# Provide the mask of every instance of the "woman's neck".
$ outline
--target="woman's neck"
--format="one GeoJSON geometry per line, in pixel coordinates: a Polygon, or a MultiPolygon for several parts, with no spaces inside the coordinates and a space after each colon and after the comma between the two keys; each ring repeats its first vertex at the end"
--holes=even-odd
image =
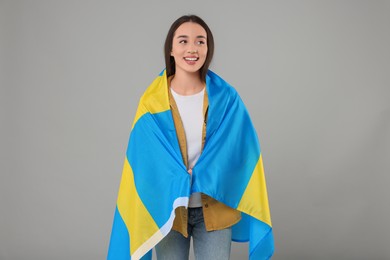
{"type": "Polygon", "coordinates": [[[200,79],[199,74],[200,73],[181,73],[177,71],[175,75],[173,77],[170,83],[170,87],[177,93],[180,95],[192,95],[198,93],[203,90],[205,86],[204,82],[200,79]]]}

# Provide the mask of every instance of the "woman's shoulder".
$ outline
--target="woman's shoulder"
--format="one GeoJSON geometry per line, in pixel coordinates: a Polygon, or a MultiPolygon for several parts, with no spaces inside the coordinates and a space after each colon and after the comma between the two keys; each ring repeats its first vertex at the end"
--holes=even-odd
{"type": "Polygon", "coordinates": [[[215,91],[221,92],[221,94],[234,95],[238,95],[237,90],[227,81],[216,73],[210,70],[209,70],[206,77],[206,84],[209,84],[211,89],[212,88],[215,91]]]}

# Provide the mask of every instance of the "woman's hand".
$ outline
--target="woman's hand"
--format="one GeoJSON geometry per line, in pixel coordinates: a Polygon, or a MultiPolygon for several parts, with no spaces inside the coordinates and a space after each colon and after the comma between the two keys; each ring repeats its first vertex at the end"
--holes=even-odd
{"type": "Polygon", "coordinates": [[[192,175],[192,169],[191,167],[188,171],[189,174],[192,175]]]}

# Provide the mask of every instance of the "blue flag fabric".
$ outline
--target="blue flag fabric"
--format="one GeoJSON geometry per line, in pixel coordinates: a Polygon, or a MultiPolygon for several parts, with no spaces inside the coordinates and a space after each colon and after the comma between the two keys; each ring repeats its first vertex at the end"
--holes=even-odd
{"type": "Polygon", "coordinates": [[[204,149],[192,172],[192,180],[183,162],[169,103],[167,77],[164,70],[152,83],[141,98],[130,135],[121,179],[107,259],[111,260],[132,259],[151,259],[151,249],[171,230],[175,215],[175,208],[188,205],[189,196],[194,192],[201,192],[241,212],[242,218],[233,228],[232,240],[238,242],[249,242],[249,260],[270,259],[274,251],[274,244],[267,192],[259,140],[248,113],[236,90],[212,71],[208,71],[206,78],[206,90],[208,95],[209,105],[204,149]]]}

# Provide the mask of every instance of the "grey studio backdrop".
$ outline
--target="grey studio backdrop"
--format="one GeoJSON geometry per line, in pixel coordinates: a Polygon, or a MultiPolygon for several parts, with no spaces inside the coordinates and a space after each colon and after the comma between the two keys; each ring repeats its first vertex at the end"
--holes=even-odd
{"type": "MultiPolygon", "coordinates": [[[[163,43],[170,24],[182,14],[194,13],[204,18],[213,31],[216,42],[216,54],[211,68],[235,86],[247,106],[261,141],[274,231],[276,252],[273,259],[390,259],[390,212],[388,200],[390,196],[390,51],[390,1],[141,1],[2,1],[0,3],[1,71],[0,114],[1,118],[0,235],[0,260],[40,259],[105,259],[109,240],[126,147],[138,100],[145,89],[163,68],[163,43]]],[[[233,243],[232,259],[247,259],[247,245],[233,243]]]]}

